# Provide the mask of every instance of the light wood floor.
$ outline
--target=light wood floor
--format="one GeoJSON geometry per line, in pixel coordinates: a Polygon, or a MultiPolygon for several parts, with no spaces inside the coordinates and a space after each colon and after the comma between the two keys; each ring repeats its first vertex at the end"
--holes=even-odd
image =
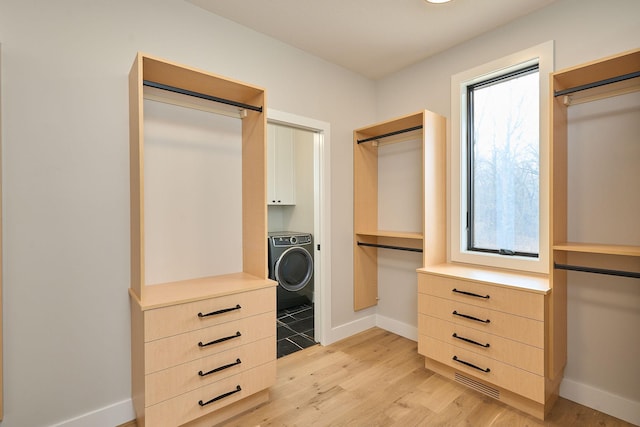
{"type": "Polygon", "coordinates": [[[425,369],[423,357],[417,354],[417,343],[380,329],[375,328],[326,347],[315,346],[278,359],[278,381],[271,389],[271,401],[226,423],[225,426],[403,426],[562,426],[629,426],[633,425],[560,397],[545,423],[425,369]]]}

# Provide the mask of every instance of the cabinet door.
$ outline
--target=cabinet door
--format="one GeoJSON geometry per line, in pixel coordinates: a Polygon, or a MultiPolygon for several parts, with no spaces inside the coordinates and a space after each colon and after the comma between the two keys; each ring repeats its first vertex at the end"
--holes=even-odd
{"type": "Polygon", "coordinates": [[[269,205],[295,205],[295,160],[294,129],[286,127],[269,124],[268,129],[268,188],[267,199],[269,205]]]}

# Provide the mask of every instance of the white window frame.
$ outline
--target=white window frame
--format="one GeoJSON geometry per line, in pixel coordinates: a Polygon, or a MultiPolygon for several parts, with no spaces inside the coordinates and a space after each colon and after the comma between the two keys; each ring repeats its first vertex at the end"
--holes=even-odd
{"type": "Polygon", "coordinates": [[[549,270],[549,123],[549,74],[554,70],[554,41],[549,41],[544,43],[460,73],[453,75],[451,81],[451,132],[450,179],[449,261],[477,265],[548,274],[549,270]],[[539,199],[539,258],[508,256],[467,250],[466,218],[467,206],[467,192],[466,143],[465,139],[467,123],[466,116],[466,100],[467,86],[510,71],[535,63],[539,65],[540,98],[539,103],[540,107],[539,130],[540,140],[539,157],[540,166],[539,199]]]}

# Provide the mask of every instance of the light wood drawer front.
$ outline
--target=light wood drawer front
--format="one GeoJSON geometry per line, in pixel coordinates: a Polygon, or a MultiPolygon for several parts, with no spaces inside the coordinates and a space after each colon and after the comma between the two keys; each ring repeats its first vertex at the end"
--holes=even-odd
{"type": "Polygon", "coordinates": [[[490,285],[467,280],[457,279],[421,273],[418,276],[418,292],[436,296],[496,310],[542,321],[544,320],[544,295],[532,292],[511,288],[490,285]]]}
{"type": "Polygon", "coordinates": [[[544,377],[520,369],[495,360],[446,343],[431,337],[424,336],[423,341],[425,356],[454,368],[460,371],[496,385],[540,403],[545,403],[544,388],[544,377]],[[463,362],[476,366],[477,368],[468,365],[463,362]]]}
{"type": "Polygon", "coordinates": [[[544,342],[544,323],[540,321],[479,307],[472,305],[424,294],[418,294],[419,304],[418,312],[471,328],[524,343],[536,347],[543,348],[544,342]]]}
{"type": "Polygon", "coordinates": [[[276,320],[275,311],[202,329],[150,342],[145,343],[145,375],[164,369],[201,358],[267,337],[274,337],[276,333],[276,320]]]}
{"type": "Polygon", "coordinates": [[[276,375],[276,360],[266,364],[219,381],[149,407],[145,411],[146,418],[145,425],[155,427],[176,427],[226,406],[267,388],[275,383],[276,375]],[[211,403],[201,406],[199,402],[205,403],[215,398],[234,392],[211,403]],[[237,391],[238,385],[241,390],[237,391]]]}
{"type": "Polygon", "coordinates": [[[420,313],[418,326],[420,333],[444,342],[505,363],[539,375],[544,375],[544,353],[543,349],[528,345],[491,334],[426,315],[420,313]]]}
{"type": "Polygon", "coordinates": [[[145,342],[207,327],[274,310],[276,306],[276,287],[270,287],[230,295],[154,309],[145,311],[145,342]]]}
{"type": "Polygon", "coordinates": [[[270,337],[255,342],[228,350],[203,358],[150,374],[146,376],[146,405],[150,406],[173,397],[212,383],[276,359],[276,341],[274,337],[270,337]]]}

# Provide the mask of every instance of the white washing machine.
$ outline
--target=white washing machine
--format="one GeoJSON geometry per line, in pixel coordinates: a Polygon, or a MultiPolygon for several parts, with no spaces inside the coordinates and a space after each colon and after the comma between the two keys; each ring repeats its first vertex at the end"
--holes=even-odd
{"type": "Polygon", "coordinates": [[[284,309],[305,304],[311,304],[313,300],[314,284],[313,275],[314,271],[313,246],[312,234],[296,232],[269,232],[268,236],[269,278],[278,281],[277,296],[277,306],[278,310],[284,309]]]}

